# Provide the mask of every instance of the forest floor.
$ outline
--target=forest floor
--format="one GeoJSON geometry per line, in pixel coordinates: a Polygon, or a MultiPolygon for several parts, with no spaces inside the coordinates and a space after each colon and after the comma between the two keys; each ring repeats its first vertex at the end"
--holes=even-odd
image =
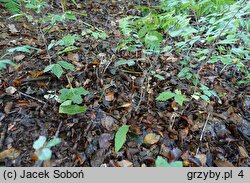
{"type": "MultiPolygon", "coordinates": [[[[64,75],[59,79],[52,74],[42,72],[49,62],[41,35],[38,29],[23,19],[16,20],[7,18],[11,15],[0,4],[0,55],[4,54],[7,49],[23,45],[29,45],[43,50],[28,55],[18,54],[13,55],[14,60],[18,64],[18,68],[10,67],[6,70],[0,72],[0,166],[56,166],[69,167],[78,166],[93,167],[106,166],[110,167],[129,166],[139,167],[144,166],[154,166],[157,156],[165,157],[170,161],[178,160],[183,162],[185,166],[250,166],[249,154],[250,150],[250,86],[241,87],[235,84],[235,78],[227,73],[220,74],[214,67],[210,66],[204,69],[201,79],[203,83],[207,83],[218,93],[225,95],[221,97],[222,105],[212,101],[209,105],[204,101],[191,101],[182,106],[177,105],[176,102],[159,102],[154,99],[166,88],[179,89],[191,94],[188,81],[178,78],[177,74],[181,69],[178,63],[180,59],[174,55],[166,53],[157,56],[140,53],[133,54],[125,51],[118,51],[117,46],[122,36],[119,30],[117,21],[123,17],[137,14],[135,7],[137,1],[81,1],[83,8],[76,9],[73,4],[68,8],[80,12],[86,12],[87,16],[82,17],[83,21],[105,31],[108,36],[106,40],[82,37],[78,43],[79,50],[61,56],[62,59],[71,62],[77,68],[68,78],[64,75]],[[47,100],[43,97],[53,91],[57,92],[63,88],[68,87],[68,82],[74,77],[72,85],[77,87],[81,86],[90,92],[84,99],[84,104],[89,109],[84,113],[73,115],[58,114],[58,103],[52,99],[47,100]],[[37,158],[34,154],[33,143],[42,135],[51,138],[56,135],[63,140],[60,144],[52,148],[53,152],[51,160],[39,165],[37,158]],[[114,151],[114,137],[117,129],[124,124],[131,125],[125,145],[118,153],[114,151]],[[128,60],[130,59],[138,59],[139,66],[123,67],[115,68],[114,63],[118,60],[128,60]],[[149,73],[158,70],[168,79],[162,81],[158,80],[149,73]],[[14,94],[10,94],[5,91],[10,87],[17,90],[14,94]],[[150,133],[150,138],[144,139],[150,133]]],[[[81,34],[82,24],[75,20],[75,24],[65,25],[61,24],[51,31],[47,40],[53,40],[65,33],[81,34]]],[[[54,7],[55,13],[61,11],[60,7],[54,7]]]]}

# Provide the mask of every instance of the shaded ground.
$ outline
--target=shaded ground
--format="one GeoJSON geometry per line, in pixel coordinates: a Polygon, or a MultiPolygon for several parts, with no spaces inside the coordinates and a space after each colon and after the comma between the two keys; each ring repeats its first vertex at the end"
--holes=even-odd
{"type": "MultiPolygon", "coordinates": [[[[141,53],[133,54],[117,51],[117,46],[121,37],[118,27],[117,20],[125,16],[138,13],[134,8],[137,2],[125,1],[118,2],[114,1],[82,1],[83,7],[79,11],[86,11],[88,17],[83,17],[83,21],[91,24],[105,31],[109,35],[106,41],[90,38],[82,38],[77,45],[81,50],[61,57],[66,60],[70,60],[77,68],[77,72],[73,72],[70,78],[74,77],[73,86],[82,86],[91,93],[84,98],[84,103],[88,108],[88,112],[78,115],[70,116],[58,114],[58,103],[54,99],[47,100],[43,97],[50,91],[56,91],[68,85],[66,77],[58,79],[52,75],[39,72],[49,65],[42,39],[35,34],[37,28],[21,20],[17,23],[5,18],[10,15],[1,8],[0,27],[0,52],[2,56],[8,48],[27,44],[44,50],[44,52],[36,52],[19,60],[21,54],[15,55],[16,61],[20,66],[17,70],[10,68],[6,71],[0,73],[0,148],[1,152],[0,161],[0,166],[33,166],[37,163],[32,146],[34,141],[41,135],[52,138],[56,133],[64,141],[59,145],[53,148],[53,156],[51,162],[46,162],[45,166],[155,166],[155,160],[158,154],[171,160],[182,160],[185,166],[250,166],[250,160],[248,156],[250,150],[250,119],[249,108],[250,86],[236,86],[237,75],[236,71],[228,70],[223,73],[218,73],[215,66],[207,67],[204,71],[202,81],[222,95],[222,106],[212,101],[210,105],[201,101],[193,101],[181,107],[174,102],[156,102],[155,97],[164,90],[170,88],[183,90],[188,94],[192,94],[189,81],[178,79],[177,74],[181,69],[178,62],[181,58],[166,53],[158,57],[154,56],[146,56],[141,53]],[[127,140],[122,150],[118,153],[114,153],[114,135],[118,127],[123,124],[131,125],[127,140]],[[139,60],[137,66],[116,69],[113,62],[123,59],[135,59],[139,60]],[[160,140],[150,144],[145,143],[144,136],[152,132],[157,138],[160,134],[160,140]],[[14,86],[20,92],[11,96],[5,93],[5,87],[14,86]],[[158,80],[149,73],[153,70],[168,78],[162,82],[158,80]],[[18,32],[14,33],[10,31],[9,25],[14,24],[18,32]],[[204,124],[208,125],[203,131],[204,124]]],[[[66,33],[75,33],[80,34],[83,26],[76,21],[74,25],[59,26],[60,31],[55,31],[50,34],[48,40],[55,39],[66,33]]],[[[56,7],[55,12],[60,11],[56,7]]]]}

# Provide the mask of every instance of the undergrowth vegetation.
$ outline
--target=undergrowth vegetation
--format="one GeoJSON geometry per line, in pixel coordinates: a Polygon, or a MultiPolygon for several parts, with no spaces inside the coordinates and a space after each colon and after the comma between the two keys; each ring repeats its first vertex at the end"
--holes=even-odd
{"type": "MultiPolygon", "coordinates": [[[[179,64],[183,67],[179,72],[178,77],[190,81],[190,86],[194,86],[194,94],[192,98],[197,99],[201,98],[209,102],[212,96],[221,102],[217,93],[200,82],[200,75],[205,66],[217,63],[220,67],[216,68],[222,73],[230,69],[232,74],[241,73],[242,75],[237,78],[237,84],[246,84],[250,82],[249,62],[250,56],[250,22],[249,18],[250,12],[250,5],[249,1],[243,0],[238,1],[228,0],[208,0],[195,1],[193,0],[162,0],[160,6],[153,8],[145,6],[136,7],[141,11],[141,16],[129,16],[120,20],[119,25],[121,30],[125,37],[121,42],[119,46],[120,50],[127,50],[133,52],[137,52],[141,50],[146,54],[159,54],[167,52],[175,55],[180,58],[179,64]]],[[[161,94],[157,99],[160,100],[166,100],[171,98],[175,95],[170,91],[161,94]]],[[[180,104],[183,103],[176,101],[180,104]]]]}
{"type": "MultiPolygon", "coordinates": [[[[208,68],[213,65],[220,75],[226,73],[230,76],[235,76],[237,81],[231,84],[239,86],[250,84],[250,78],[249,64],[250,56],[250,2],[246,0],[241,0],[237,1],[231,0],[161,0],[158,6],[140,6],[136,7],[139,12],[137,16],[133,15],[122,18],[119,22],[119,26],[120,30],[123,35],[117,47],[118,51],[125,51],[133,54],[142,53],[142,58],[115,61],[114,67],[117,71],[123,65],[133,66],[137,64],[136,60],[145,61],[144,55],[155,56],[174,55],[180,67],[176,76],[187,83],[192,92],[188,94],[183,89],[170,89],[166,90],[162,89],[160,93],[152,97],[156,101],[164,102],[169,100],[173,100],[180,106],[185,105],[193,100],[203,100],[209,103],[212,101],[222,104],[221,95],[212,88],[206,85],[201,78],[206,75],[205,71],[210,69],[208,68]]],[[[75,77],[69,78],[68,76],[76,70],[75,66],[67,60],[62,59],[63,55],[72,52],[78,51],[80,39],[92,37],[96,40],[100,39],[105,40],[108,36],[104,31],[81,20],[86,14],[80,14],[76,12],[67,10],[65,5],[66,1],[61,0],[63,13],[53,14],[48,11],[48,3],[41,0],[0,0],[13,15],[9,18],[13,20],[23,19],[37,27],[37,36],[41,38],[42,42],[48,61],[42,70],[43,73],[52,73],[58,80],[67,79],[67,84],[52,95],[58,104],[58,113],[69,115],[75,115],[86,111],[87,107],[85,106],[83,97],[91,93],[82,87],[72,86],[72,81],[75,77]],[[58,39],[50,39],[49,35],[52,29],[57,25],[69,24],[76,21],[83,26],[80,34],[72,33],[67,34],[62,31],[58,39]]],[[[51,158],[52,152],[50,148],[60,143],[60,139],[56,137],[48,142],[45,136],[41,136],[38,140],[34,142],[34,148],[39,160],[43,161],[51,158]]],[[[5,54],[0,57],[0,71],[7,69],[7,66],[18,67],[10,55],[16,52],[20,52],[24,54],[30,54],[41,49],[25,45],[7,49],[5,54]]],[[[118,153],[122,148],[126,141],[126,137],[130,129],[130,125],[123,125],[118,129],[114,138],[114,151],[118,153]]],[[[170,164],[159,155],[156,161],[156,166],[161,167],[178,167],[183,166],[181,162],[177,161],[170,164]]],[[[149,73],[150,77],[155,77],[160,81],[164,81],[165,77],[157,72],[155,68],[150,67],[149,73]]],[[[71,1],[73,4],[77,5],[76,1],[71,1]]],[[[153,62],[157,62],[156,58],[153,62]]],[[[131,82],[135,82],[133,78],[131,82]]]]}

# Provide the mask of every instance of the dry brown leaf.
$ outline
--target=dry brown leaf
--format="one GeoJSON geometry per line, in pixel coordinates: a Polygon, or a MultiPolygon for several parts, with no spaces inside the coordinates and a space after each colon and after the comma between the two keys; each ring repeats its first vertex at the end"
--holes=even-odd
{"type": "Polygon", "coordinates": [[[122,105],[121,104],[120,108],[127,108],[131,106],[133,104],[129,103],[126,103],[122,105]]]}
{"type": "Polygon", "coordinates": [[[231,162],[227,161],[218,160],[214,160],[214,164],[215,163],[217,167],[234,167],[234,166],[231,162]]]}
{"type": "Polygon", "coordinates": [[[105,100],[109,102],[113,101],[114,99],[114,93],[112,92],[108,92],[105,96],[105,100]]]}
{"type": "Polygon", "coordinates": [[[24,59],[25,57],[25,55],[21,54],[22,55],[18,55],[14,57],[14,59],[17,63],[18,62],[24,59]]]}
{"type": "Polygon", "coordinates": [[[151,133],[147,134],[144,138],[144,143],[147,144],[152,145],[156,143],[160,140],[160,135],[158,135],[154,133],[151,133]]]}
{"type": "Polygon", "coordinates": [[[9,31],[13,34],[15,34],[19,32],[16,28],[14,24],[10,24],[8,25],[9,31]]]}
{"type": "Polygon", "coordinates": [[[230,115],[229,119],[236,124],[241,124],[243,121],[244,120],[239,114],[233,113],[234,114],[230,115]]]}
{"type": "Polygon", "coordinates": [[[13,106],[13,102],[7,102],[4,108],[4,112],[7,114],[9,114],[13,106]]]}
{"type": "Polygon", "coordinates": [[[2,152],[0,152],[0,160],[5,159],[3,158],[8,158],[12,160],[16,159],[20,154],[20,151],[19,151],[14,148],[9,148],[11,149],[8,149],[2,152]]]}
{"type": "Polygon", "coordinates": [[[101,119],[101,123],[104,128],[105,128],[109,131],[114,130],[116,128],[115,119],[112,117],[105,114],[104,113],[101,119]]]}
{"type": "Polygon", "coordinates": [[[198,160],[199,159],[202,165],[202,166],[206,166],[207,157],[206,154],[199,154],[195,156],[198,160]]]}
{"type": "Polygon", "coordinates": [[[240,153],[240,155],[244,158],[248,158],[249,157],[248,153],[244,147],[240,146],[238,146],[240,153]]]}
{"type": "Polygon", "coordinates": [[[67,56],[68,60],[75,62],[79,62],[80,58],[79,54],[75,53],[69,53],[67,56]]]}
{"type": "Polygon", "coordinates": [[[123,161],[119,161],[117,162],[118,166],[123,167],[133,167],[133,163],[127,160],[121,160],[123,161]]]}
{"type": "Polygon", "coordinates": [[[23,23],[23,27],[26,29],[31,30],[33,29],[27,25],[28,24],[23,23]]]}
{"type": "Polygon", "coordinates": [[[56,32],[56,31],[60,31],[60,28],[58,26],[54,25],[49,31],[49,33],[56,32]]]}
{"type": "Polygon", "coordinates": [[[5,92],[8,94],[13,94],[18,90],[14,87],[10,86],[11,87],[6,88],[5,92]]]}

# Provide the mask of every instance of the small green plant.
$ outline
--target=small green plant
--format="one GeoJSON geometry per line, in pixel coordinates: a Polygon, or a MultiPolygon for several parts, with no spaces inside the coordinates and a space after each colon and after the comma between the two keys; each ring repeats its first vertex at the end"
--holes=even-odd
{"type": "Polygon", "coordinates": [[[115,135],[115,151],[118,152],[122,147],[126,140],[126,136],[128,131],[129,131],[129,127],[128,125],[124,125],[122,126],[118,129],[118,130],[115,135]]]}
{"type": "Polygon", "coordinates": [[[63,46],[68,47],[73,46],[77,39],[78,41],[79,37],[79,36],[75,34],[74,35],[70,34],[68,34],[58,41],[52,40],[50,44],[48,45],[48,49],[49,51],[52,47],[56,46],[60,45],[58,46],[63,46]]]}
{"type": "Polygon", "coordinates": [[[199,93],[201,92],[196,92],[192,95],[192,99],[193,98],[197,100],[200,98],[201,98],[207,102],[210,103],[210,98],[212,97],[216,97],[216,98],[221,105],[222,103],[222,102],[218,95],[217,94],[214,90],[211,90],[206,86],[200,83],[200,90],[201,90],[203,94],[199,93]]]}
{"type": "Polygon", "coordinates": [[[82,36],[88,36],[90,35],[96,39],[101,39],[105,40],[107,38],[107,34],[105,33],[106,32],[100,29],[85,22],[82,22],[89,28],[83,28],[83,29],[81,33],[82,36]]]}
{"type": "Polygon", "coordinates": [[[20,13],[20,11],[21,5],[19,0],[0,0],[0,3],[4,3],[5,8],[10,12],[14,14],[20,13]]]}
{"type": "Polygon", "coordinates": [[[48,5],[48,3],[47,3],[43,0],[22,0],[25,4],[25,8],[34,10],[36,13],[41,13],[42,8],[48,5]]]}
{"type": "Polygon", "coordinates": [[[158,79],[162,81],[165,80],[165,77],[161,75],[156,73],[156,71],[150,71],[151,75],[158,79]]]}
{"type": "Polygon", "coordinates": [[[90,35],[96,39],[96,40],[100,38],[104,40],[107,38],[107,34],[103,31],[99,29],[95,28],[96,30],[94,31],[90,29],[83,30],[81,34],[82,36],[86,36],[90,35]]]}
{"type": "Polygon", "coordinates": [[[0,70],[6,69],[6,65],[16,66],[14,65],[16,65],[11,59],[7,59],[5,58],[4,60],[4,56],[5,57],[15,52],[19,52],[28,53],[30,54],[31,53],[35,50],[39,50],[39,49],[26,45],[25,46],[21,46],[8,49],[5,54],[0,57],[0,70]]]}
{"type": "Polygon", "coordinates": [[[182,94],[180,90],[176,89],[178,90],[175,90],[175,93],[168,91],[167,91],[160,93],[160,95],[155,99],[158,101],[166,101],[172,98],[174,98],[174,99],[178,104],[182,106],[183,104],[183,102],[188,101],[188,100],[185,95],[182,94]]]}
{"type": "Polygon", "coordinates": [[[89,92],[83,88],[81,87],[78,88],[72,88],[68,89],[64,88],[59,91],[60,95],[58,99],[58,100],[61,104],[59,107],[59,113],[62,113],[72,115],[84,112],[88,109],[84,106],[77,105],[80,104],[83,102],[82,95],[86,95],[90,93],[89,92]]]}
{"type": "Polygon", "coordinates": [[[74,70],[74,65],[72,65],[72,64],[65,61],[57,61],[57,64],[51,64],[44,69],[44,72],[48,72],[50,71],[54,74],[59,78],[61,77],[63,73],[63,69],[64,69],[72,71],[74,70]]]}
{"type": "MultiPolygon", "coordinates": [[[[232,0],[211,1],[205,0],[196,1],[192,0],[187,1],[179,0],[174,1],[168,0],[161,0],[160,4],[157,8],[142,6],[137,7],[141,12],[141,16],[130,16],[123,18],[119,21],[119,26],[121,31],[124,35],[119,44],[118,49],[134,52],[142,51],[148,54],[172,53],[183,58],[179,62],[182,68],[177,76],[181,79],[184,79],[193,84],[195,89],[192,97],[198,100],[202,99],[210,103],[211,97],[215,97],[220,104],[221,102],[219,96],[213,91],[200,82],[200,71],[207,65],[217,63],[216,66],[223,66],[221,72],[225,69],[231,70],[232,68],[236,68],[236,72],[242,77],[238,80],[238,84],[248,84],[250,81],[249,63],[250,55],[249,43],[250,33],[249,19],[247,18],[250,14],[250,2],[243,0],[236,1],[232,0]]],[[[178,104],[182,105],[183,101],[187,101],[187,98],[180,93],[164,92],[156,99],[162,101],[173,98],[178,104]]],[[[163,80],[163,77],[157,75],[151,72],[153,76],[163,80]]]]}
{"type": "Polygon", "coordinates": [[[155,162],[156,167],[170,167],[168,168],[173,167],[183,167],[183,165],[182,161],[176,161],[171,163],[167,163],[169,162],[162,157],[163,156],[158,156],[155,162]]]}
{"type": "Polygon", "coordinates": [[[45,136],[41,136],[33,143],[33,147],[36,151],[35,152],[37,155],[38,159],[43,161],[48,160],[50,160],[52,155],[51,147],[58,145],[60,142],[61,144],[61,139],[56,137],[55,137],[49,141],[47,142],[46,143],[47,138],[45,136]]]}
{"type": "Polygon", "coordinates": [[[7,64],[10,65],[14,66],[17,65],[10,60],[8,59],[2,59],[4,60],[0,60],[0,70],[6,69],[7,67],[6,66],[7,64]]]}

